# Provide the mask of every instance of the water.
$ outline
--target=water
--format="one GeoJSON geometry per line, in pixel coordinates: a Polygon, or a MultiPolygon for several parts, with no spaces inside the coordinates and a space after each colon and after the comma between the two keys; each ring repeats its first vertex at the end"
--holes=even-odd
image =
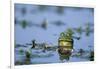
{"type": "Polygon", "coordinates": [[[19,44],[19,47],[16,47],[15,48],[15,61],[16,65],[31,64],[37,64],[50,63],[54,63],[71,62],[88,61],[89,61],[89,56],[90,52],[88,52],[81,56],[72,56],[76,53],[75,55],[80,54],[78,53],[79,49],[84,49],[85,51],[89,51],[94,49],[94,34],[92,32],[88,32],[90,33],[89,36],[86,36],[85,30],[80,36],[78,33],[73,34],[75,35],[73,36],[77,36],[82,38],[79,40],[74,39],[74,49],[76,52],[73,52],[72,55],[68,56],[71,57],[68,59],[60,56],[56,47],[55,50],[50,50],[45,52],[44,53],[42,48],[36,49],[31,49],[32,40],[36,40],[36,42],[38,45],[39,43],[41,48],[41,44],[44,43],[53,47],[58,46],[58,39],[60,35],[61,32],[63,32],[69,28],[77,28],[81,26],[84,30],[85,28],[87,23],[93,24],[94,20],[93,12],[93,8],[83,8],[67,7],[63,7],[64,9],[62,13],[58,13],[56,12],[57,8],[56,6],[45,6],[48,8],[41,10],[39,10],[39,6],[38,5],[20,4],[15,4],[15,17],[18,21],[17,20],[17,24],[15,24],[15,40],[16,46],[19,44]],[[31,58],[28,60],[27,61],[26,59],[25,52],[28,51],[31,53],[31,58]],[[47,22],[46,26],[42,26],[43,24],[43,22],[47,22]],[[24,20],[26,21],[26,23],[20,22],[24,20]],[[26,61],[28,62],[22,62],[26,60],[26,61]],[[24,27],[22,26],[24,23],[24,27]],[[24,9],[24,10],[22,9],[23,7],[24,9]],[[59,21],[59,25],[58,23],[59,21]],[[23,51],[20,51],[21,50],[23,51]],[[87,54],[89,55],[86,55],[87,54]]]}

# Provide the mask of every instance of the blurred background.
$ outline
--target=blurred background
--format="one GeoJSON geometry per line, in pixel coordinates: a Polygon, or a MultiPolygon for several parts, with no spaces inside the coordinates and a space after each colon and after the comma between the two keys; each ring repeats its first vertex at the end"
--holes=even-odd
{"type": "Polygon", "coordinates": [[[55,63],[66,62],[71,61],[69,62],[80,61],[91,61],[91,55],[94,59],[93,55],[94,53],[94,10],[93,8],[77,7],[52,6],[46,5],[41,5],[23,4],[18,4],[16,3],[14,7],[15,7],[14,12],[15,10],[15,19],[14,17],[15,23],[14,21],[15,29],[15,63],[16,65],[31,64],[55,63]],[[62,32],[66,32],[68,30],[66,29],[70,29],[74,32],[73,36],[81,38],[79,40],[73,39],[74,40],[73,49],[74,49],[73,53],[70,57],[70,59],[67,57],[63,55],[64,56],[58,55],[60,54],[56,51],[58,47],[58,40],[62,32]],[[35,41],[36,45],[37,43],[38,48],[32,49],[30,49],[32,45],[32,41],[35,41]],[[43,47],[44,47],[44,45],[50,46],[51,48],[46,49],[46,53],[45,51],[43,47]],[[63,59],[65,59],[68,61],[63,61],[63,59]],[[24,59],[24,63],[23,61],[24,59]],[[26,59],[27,58],[29,59],[26,59]]]}

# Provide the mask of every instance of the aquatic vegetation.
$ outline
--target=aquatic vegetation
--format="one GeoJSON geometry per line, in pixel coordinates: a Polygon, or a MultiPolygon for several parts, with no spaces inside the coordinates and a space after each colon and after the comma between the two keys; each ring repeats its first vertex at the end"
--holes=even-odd
{"type": "Polygon", "coordinates": [[[94,32],[93,25],[94,27],[94,25],[90,23],[86,23],[85,26],[85,28],[82,28],[81,26],[77,28],[73,28],[73,32],[74,31],[80,35],[82,35],[82,33],[85,33],[86,36],[88,36],[92,33],[94,32]]]}
{"type": "Polygon", "coordinates": [[[28,51],[26,51],[25,54],[27,59],[31,58],[31,53],[28,51]]]}
{"type": "Polygon", "coordinates": [[[63,14],[64,12],[64,7],[60,6],[57,6],[56,12],[59,14],[63,14]]]}
{"type": "Polygon", "coordinates": [[[89,12],[89,8],[75,7],[54,6],[42,5],[33,5],[27,6],[30,4],[26,5],[19,5],[18,7],[16,3],[16,7],[21,8],[17,12],[15,7],[15,16],[14,20],[15,30],[15,37],[17,40],[15,44],[15,65],[22,65],[27,64],[25,65],[31,64],[35,64],[52,63],[61,61],[63,62],[72,61],[70,62],[77,61],[94,61],[94,54],[93,47],[87,46],[89,45],[93,46],[93,35],[89,36],[90,34],[94,33],[93,15],[90,13],[95,11],[92,8],[89,12]],[[74,39],[80,40],[78,41],[74,41],[74,39]],[[35,14],[33,14],[29,13],[31,12],[35,14]],[[76,12],[73,10],[77,10],[76,12]],[[86,22],[87,21],[89,21],[91,22],[86,22]],[[75,51],[72,50],[75,49],[75,51]],[[24,39],[22,38],[25,37],[24,39]],[[84,35],[85,33],[85,37],[84,35]],[[89,37],[86,37],[87,36],[89,37]],[[85,44],[87,45],[84,45],[85,44]],[[86,50],[87,49],[89,50],[86,50]]]}
{"type": "Polygon", "coordinates": [[[36,45],[35,40],[32,40],[32,45],[31,50],[33,47],[34,49],[36,45]]]}
{"type": "Polygon", "coordinates": [[[31,62],[29,58],[27,58],[23,61],[15,61],[15,65],[20,65],[31,64],[31,62]]]}
{"type": "Polygon", "coordinates": [[[87,22],[85,25],[85,26],[94,27],[94,24],[90,22],[87,22]]]}
{"type": "Polygon", "coordinates": [[[41,25],[41,26],[43,29],[47,29],[48,22],[47,19],[44,19],[41,25]]]}
{"type": "Polygon", "coordinates": [[[91,32],[92,34],[93,30],[92,28],[91,30],[91,24],[87,23],[86,26],[86,27],[84,31],[86,32],[86,36],[89,36],[91,32]]]}
{"type": "Polygon", "coordinates": [[[22,26],[21,27],[24,29],[27,27],[34,27],[32,26],[37,27],[39,27],[43,29],[47,29],[48,22],[47,19],[44,19],[42,23],[40,24],[36,24],[32,22],[24,20],[20,21],[19,22],[16,18],[15,21],[16,26],[17,24],[22,26]]]}
{"type": "Polygon", "coordinates": [[[24,15],[28,12],[27,11],[26,7],[22,7],[21,10],[22,15],[24,15]]]}
{"type": "Polygon", "coordinates": [[[82,27],[78,27],[80,28],[76,28],[72,29],[75,30],[80,36],[83,32],[83,31],[82,27]]]}
{"type": "Polygon", "coordinates": [[[79,52],[80,56],[81,56],[86,52],[82,49],[79,49],[78,54],[79,52]]]}
{"type": "Polygon", "coordinates": [[[24,30],[26,28],[28,24],[26,20],[22,20],[24,21],[21,21],[20,25],[21,25],[24,30]]]}
{"type": "Polygon", "coordinates": [[[49,24],[52,24],[56,26],[64,26],[66,24],[61,21],[56,21],[52,23],[49,24]]]}
{"type": "Polygon", "coordinates": [[[23,54],[24,53],[23,49],[21,49],[19,50],[20,54],[23,54]]]}
{"type": "Polygon", "coordinates": [[[15,65],[23,65],[23,62],[19,61],[15,61],[15,65]]]}
{"type": "Polygon", "coordinates": [[[31,64],[30,58],[26,58],[24,62],[24,64],[31,64]]]}
{"type": "Polygon", "coordinates": [[[90,55],[89,57],[90,61],[94,61],[94,51],[92,51],[91,50],[90,55]]]}
{"type": "Polygon", "coordinates": [[[88,27],[86,27],[86,36],[89,36],[90,30],[90,28],[88,27]]]}

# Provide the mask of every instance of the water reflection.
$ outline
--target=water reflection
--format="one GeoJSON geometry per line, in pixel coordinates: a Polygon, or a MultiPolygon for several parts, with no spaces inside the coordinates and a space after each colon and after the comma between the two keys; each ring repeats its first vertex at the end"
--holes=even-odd
{"type": "Polygon", "coordinates": [[[62,62],[66,61],[64,60],[68,61],[69,60],[71,56],[71,52],[70,51],[64,52],[63,53],[59,51],[58,50],[59,56],[59,58],[61,61],[62,62]]]}
{"type": "Polygon", "coordinates": [[[61,62],[64,62],[64,60],[68,61],[70,59],[70,55],[63,55],[59,54],[59,60],[60,58],[61,62]]]}
{"type": "Polygon", "coordinates": [[[69,61],[69,62],[87,61],[93,61],[94,59],[93,41],[94,37],[94,28],[93,19],[93,15],[89,14],[92,12],[93,14],[94,10],[91,8],[86,8],[78,7],[80,8],[74,7],[66,7],[66,8],[62,6],[55,6],[37,5],[29,5],[15,4],[16,6],[15,11],[15,22],[14,20],[15,26],[15,39],[16,37],[15,46],[15,65],[34,64],[52,63],[56,63],[61,62],[61,63],[69,61]],[[20,11],[16,11],[16,8],[21,8],[20,11]],[[35,14],[30,14],[30,12],[34,13],[35,14]],[[74,50],[73,52],[71,51],[74,50]],[[87,36],[89,37],[86,37],[87,36]]]}
{"type": "MultiPolygon", "coordinates": [[[[83,49],[79,49],[77,52],[77,50],[71,51],[73,50],[64,50],[64,48],[59,48],[58,46],[56,47],[52,46],[54,47],[50,47],[45,44],[44,43],[42,47],[42,43],[41,46],[36,47],[38,45],[35,43],[36,44],[35,47],[36,48],[31,48],[32,46],[28,48],[28,46],[25,47],[21,46],[17,48],[16,48],[15,52],[17,56],[15,63],[17,65],[32,64],[34,63],[35,65],[35,60],[37,59],[48,59],[49,62],[49,58],[52,58],[55,60],[58,62],[60,59],[61,64],[62,63],[70,61],[73,61],[74,58],[77,58],[77,61],[79,58],[79,62],[81,58],[81,60],[85,60],[94,61],[94,51],[92,50],[88,51],[83,49]],[[54,59],[53,57],[56,56],[58,55],[59,56],[55,58],[57,59],[54,59]]],[[[39,60],[38,63],[40,63],[39,60]]],[[[44,60],[40,60],[42,61],[44,60]]],[[[44,61],[43,63],[45,63],[44,61]]],[[[48,63],[47,61],[46,63],[48,63]]]]}

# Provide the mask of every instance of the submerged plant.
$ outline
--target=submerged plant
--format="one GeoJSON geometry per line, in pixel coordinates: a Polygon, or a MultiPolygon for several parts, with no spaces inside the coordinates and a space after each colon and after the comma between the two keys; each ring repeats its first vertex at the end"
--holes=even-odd
{"type": "Polygon", "coordinates": [[[18,51],[22,54],[24,52],[23,49],[21,49],[18,51]]]}

